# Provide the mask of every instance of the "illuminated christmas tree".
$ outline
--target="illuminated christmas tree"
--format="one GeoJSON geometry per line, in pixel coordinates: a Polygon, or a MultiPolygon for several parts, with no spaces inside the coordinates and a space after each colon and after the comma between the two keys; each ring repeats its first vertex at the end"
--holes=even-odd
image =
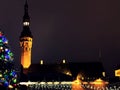
{"type": "Polygon", "coordinates": [[[10,51],[7,38],[5,36],[3,33],[3,32],[0,31],[0,86],[8,87],[12,87],[16,86],[17,80],[17,75],[14,68],[13,55],[14,54],[10,51]]]}

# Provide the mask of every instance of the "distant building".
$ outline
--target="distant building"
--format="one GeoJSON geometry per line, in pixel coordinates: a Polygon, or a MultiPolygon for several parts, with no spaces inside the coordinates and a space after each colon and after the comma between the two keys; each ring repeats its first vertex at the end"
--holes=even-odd
{"type": "Polygon", "coordinates": [[[30,18],[28,12],[28,7],[27,0],[26,1],[24,8],[23,25],[23,31],[21,32],[20,39],[21,55],[21,63],[22,67],[21,72],[22,70],[21,77],[21,81],[25,81],[29,80],[34,81],[41,81],[45,80],[50,81],[54,80],[55,81],[63,81],[65,80],[70,81],[75,79],[78,75],[78,74],[81,75],[81,79],[87,81],[96,80],[94,79],[100,78],[106,75],[104,74],[103,76],[104,69],[102,63],[98,62],[79,63],[67,63],[66,60],[63,60],[62,63],[58,64],[44,64],[42,59],[40,62],[40,64],[31,64],[31,55],[32,43],[33,37],[29,27],[30,25],[30,18]]]}
{"type": "Polygon", "coordinates": [[[86,63],[69,63],[63,64],[65,63],[57,64],[31,64],[31,65],[28,70],[27,77],[28,75],[28,80],[33,81],[44,81],[42,80],[49,81],[65,81],[63,80],[70,81],[76,79],[77,75],[80,74],[81,76],[81,80],[86,81],[91,81],[95,80],[99,78],[103,78],[104,77],[102,73],[103,71],[104,73],[104,69],[102,63],[98,62],[88,62],[86,63]]]}

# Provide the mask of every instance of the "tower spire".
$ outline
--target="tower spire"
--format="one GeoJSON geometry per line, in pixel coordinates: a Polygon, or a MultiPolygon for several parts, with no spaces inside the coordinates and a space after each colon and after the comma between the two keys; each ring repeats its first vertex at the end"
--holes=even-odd
{"type": "Polygon", "coordinates": [[[19,37],[23,37],[28,36],[32,38],[33,37],[30,30],[29,25],[30,27],[30,19],[28,11],[28,2],[29,1],[25,0],[24,10],[23,21],[23,31],[21,32],[21,36],[19,37]]]}
{"type": "MultiPolygon", "coordinates": [[[[29,22],[30,22],[30,18],[28,12],[28,4],[27,0],[25,1],[24,10],[23,22],[29,22]]],[[[27,24],[28,23],[26,23],[26,24],[27,24]]]]}
{"type": "Polygon", "coordinates": [[[27,4],[27,0],[25,2],[25,4],[27,4]]]}

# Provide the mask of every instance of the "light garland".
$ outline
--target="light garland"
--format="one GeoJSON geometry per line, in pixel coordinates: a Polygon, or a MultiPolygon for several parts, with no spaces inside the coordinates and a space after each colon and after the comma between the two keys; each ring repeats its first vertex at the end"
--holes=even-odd
{"type": "Polygon", "coordinates": [[[10,50],[9,48],[8,41],[4,34],[0,31],[0,85],[4,86],[5,87],[10,87],[10,88],[16,85],[17,81],[17,74],[14,69],[13,64],[13,54],[10,50]]]}

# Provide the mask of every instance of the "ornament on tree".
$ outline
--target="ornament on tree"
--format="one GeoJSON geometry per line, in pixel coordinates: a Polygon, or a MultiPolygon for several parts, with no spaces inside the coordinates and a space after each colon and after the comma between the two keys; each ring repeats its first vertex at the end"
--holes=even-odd
{"type": "Polygon", "coordinates": [[[13,58],[13,53],[10,51],[7,38],[5,36],[3,33],[3,32],[0,31],[0,85],[5,86],[3,87],[15,86],[17,82],[17,73],[15,72],[13,58]]]}

